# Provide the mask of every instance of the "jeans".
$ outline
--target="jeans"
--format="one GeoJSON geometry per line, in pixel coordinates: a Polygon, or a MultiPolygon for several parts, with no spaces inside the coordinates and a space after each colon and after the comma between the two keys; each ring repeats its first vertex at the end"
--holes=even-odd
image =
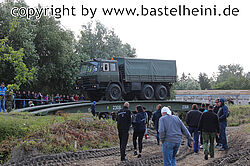
{"type": "Polygon", "coordinates": [[[0,113],[2,108],[4,113],[5,111],[5,98],[2,98],[0,101],[0,113]]]}
{"type": "Polygon", "coordinates": [[[222,146],[222,148],[227,149],[228,149],[227,141],[226,134],[226,130],[227,122],[220,122],[220,139],[222,146]]]}
{"type": "Polygon", "coordinates": [[[26,102],[25,104],[25,100],[21,101],[22,103],[22,108],[25,108],[26,102]]]}
{"type": "Polygon", "coordinates": [[[216,136],[216,133],[214,132],[202,132],[204,141],[204,153],[207,154],[211,154],[209,155],[213,157],[214,155],[214,140],[216,136]],[[209,142],[210,144],[208,148],[208,146],[209,142]]]}
{"type": "Polygon", "coordinates": [[[160,143],[160,139],[158,129],[156,130],[157,132],[156,138],[157,140],[158,145],[160,143]]]}
{"type": "Polygon", "coordinates": [[[194,152],[198,153],[199,149],[199,135],[198,128],[194,127],[189,127],[188,129],[191,135],[192,137],[194,132],[194,152]]]}
{"type": "Polygon", "coordinates": [[[180,146],[180,143],[173,143],[165,141],[164,141],[162,145],[163,159],[163,166],[176,166],[176,155],[180,146]]]}

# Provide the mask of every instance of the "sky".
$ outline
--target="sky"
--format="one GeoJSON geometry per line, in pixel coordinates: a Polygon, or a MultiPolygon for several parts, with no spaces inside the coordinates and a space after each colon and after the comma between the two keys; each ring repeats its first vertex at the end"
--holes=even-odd
{"type": "MultiPolygon", "coordinates": [[[[248,0],[157,0],[70,0],[24,0],[31,7],[36,7],[38,3],[45,7],[51,7],[52,4],[54,8],[64,6],[70,8],[75,7],[74,12],[75,16],[72,15],[68,16],[66,15],[59,19],[65,28],[73,31],[77,37],[81,29],[81,25],[85,24],[90,21],[98,20],[109,28],[113,28],[115,32],[124,43],[128,43],[135,48],[138,58],[172,60],[176,60],[178,75],[184,72],[189,73],[196,78],[200,72],[206,72],[209,76],[218,71],[218,65],[238,64],[242,65],[245,72],[250,71],[250,1],[248,0]],[[194,8],[208,7],[212,8],[216,5],[217,14],[230,5],[230,10],[231,16],[150,16],[149,14],[146,16],[104,16],[101,8],[134,8],[141,9],[141,5],[148,8],[148,11],[152,11],[152,8],[164,8],[165,6],[169,8],[178,7],[178,5],[186,5],[187,7],[194,8]],[[93,10],[97,8],[96,12],[93,18],[90,12],[85,16],[82,15],[82,6],[93,10]],[[238,14],[236,17],[231,14],[234,7],[234,14],[238,14]]],[[[144,9],[144,14],[147,12],[144,9]]]]}

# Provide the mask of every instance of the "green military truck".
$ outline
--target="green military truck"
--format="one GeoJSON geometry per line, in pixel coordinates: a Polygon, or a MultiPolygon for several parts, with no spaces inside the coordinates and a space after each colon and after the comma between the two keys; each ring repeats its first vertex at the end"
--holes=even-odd
{"type": "Polygon", "coordinates": [[[176,68],[176,60],[162,60],[146,59],[124,58],[116,58],[113,60],[108,60],[96,59],[89,61],[82,61],[80,73],[78,76],[77,87],[82,93],[87,94],[88,98],[92,101],[98,101],[102,99],[106,100],[115,101],[119,100],[122,98],[125,100],[132,100],[136,98],[140,100],[150,100],[154,99],[159,100],[165,100],[170,94],[170,89],[173,83],[176,82],[177,73],[176,68]]]}

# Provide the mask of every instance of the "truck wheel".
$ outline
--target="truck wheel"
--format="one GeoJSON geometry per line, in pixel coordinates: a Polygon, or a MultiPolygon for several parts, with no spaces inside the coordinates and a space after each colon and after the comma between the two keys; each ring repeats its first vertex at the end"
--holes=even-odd
{"type": "Polygon", "coordinates": [[[111,84],[109,87],[107,92],[106,93],[106,100],[115,101],[119,100],[121,96],[121,89],[119,85],[115,84],[111,84]]]}
{"type": "Polygon", "coordinates": [[[131,101],[134,100],[135,96],[135,94],[133,93],[129,93],[124,95],[123,94],[123,99],[127,101],[131,101]]]}
{"type": "Polygon", "coordinates": [[[154,90],[152,86],[148,84],[145,84],[141,92],[141,99],[148,100],[152,100],[154,96],[154,90]]]}
{"type": "Polygon", "coordinates": [[[167,90],[165,86],[163,85],[158,85],[156,88],[155,92],[155,96],[157,100],[165,100],[167,97],[167,90]]]}

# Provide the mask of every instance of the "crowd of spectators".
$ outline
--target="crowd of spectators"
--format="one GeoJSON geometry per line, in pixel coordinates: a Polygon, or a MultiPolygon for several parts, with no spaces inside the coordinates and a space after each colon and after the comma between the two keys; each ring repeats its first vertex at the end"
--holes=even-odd
{"type": "Polygon", "coordinates": [[[53,95],[55,94],[49,95],[50,94],[43,95],[41,92],[27,91],[27,94],[26,91],[16,91],[13,95],[14,103],[13,107],[19,109],[19,108],[23,108],[41,105],[48,104],[63,103],[70,102],[86,100],[85,99],[83,95],[74,94],[72,95],[65,95],[59,94],[53,95]]]}

